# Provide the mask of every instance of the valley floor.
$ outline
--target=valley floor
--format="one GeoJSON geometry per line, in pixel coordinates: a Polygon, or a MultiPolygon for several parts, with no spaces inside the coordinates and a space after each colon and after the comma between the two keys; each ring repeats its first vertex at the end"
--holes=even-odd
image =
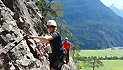
{"type": "MultiPolygon", "coordinates": [[[[114,57],[115,56],[119,58],[123,57],[123,51],[122,47],[117,47],[113,49],[111,49],[111,48],[103,50],[81,50],[79,54],[83,57],[93,57],[91,56],[95,57],[96,55],[97,59],[99,57],[104,57],[105,59],[105,56],[110,57],[114,57]]],[[[103,63],[105,65],[99,68],[95,68],[95,70],[123,70],[123,60],[117,59],[115,60],[101,60],[103,63]]],[[[84,69],[79,69],[82,70],[94,70],[91,68],[82,68],[84,69]]],[[[80,63],[77,63],[77,65],[81,66],[82,65],[81,61],[80,63]]]]}

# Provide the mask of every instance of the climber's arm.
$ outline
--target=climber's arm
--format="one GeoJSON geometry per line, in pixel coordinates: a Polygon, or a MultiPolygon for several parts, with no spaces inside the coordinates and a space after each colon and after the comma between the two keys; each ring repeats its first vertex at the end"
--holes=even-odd
{"type": "Polygon", "coordinates": [[[45,43],[50,42],[48,41],[53,39],[53,37],[52,36],[42,37],[33,37],[29,36],[30,39],[37,39],[42,40],[37,43],[45,43]]]}

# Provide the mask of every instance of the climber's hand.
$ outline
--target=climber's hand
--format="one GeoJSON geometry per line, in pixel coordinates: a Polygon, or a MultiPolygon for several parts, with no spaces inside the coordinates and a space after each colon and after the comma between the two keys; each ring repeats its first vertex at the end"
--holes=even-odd
{"type": "Polygon", "coordinates": [[[34,37],[30,36],[29,35],[29,39],[34,39],[34,37]]]}

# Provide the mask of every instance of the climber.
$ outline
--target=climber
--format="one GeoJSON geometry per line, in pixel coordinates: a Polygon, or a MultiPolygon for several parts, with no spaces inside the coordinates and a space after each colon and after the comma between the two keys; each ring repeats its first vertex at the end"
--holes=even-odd
{"type": "Polygon", "coordinates": [[[67,52],[66,65],[69,61],[69,50],[71,50],[70,42],[69,42],[67,37],[66,37],[64,42],[62,44],[67,51],[67,52]]]}
{"type": "Polygon", "coordinates": [[[36,43],[48,43],[49,42],[51,47],[52,53],[49,54],[50,68],[50,70],[61,70],[61,68],[64,63],[62,59],[63,55],[64,55],[64,51],[65,51],[62,45],[62,43],[60,35],[56,30],[57,30],[57,25],[55,21],[53,20],[49,20],[47,23],[48,31],[50,34],[51,35],[46,37],[48,38],[44,37],[35,37],[31,36],[28,38],[33,39],[39,39],[40,41],[36,43]]]}

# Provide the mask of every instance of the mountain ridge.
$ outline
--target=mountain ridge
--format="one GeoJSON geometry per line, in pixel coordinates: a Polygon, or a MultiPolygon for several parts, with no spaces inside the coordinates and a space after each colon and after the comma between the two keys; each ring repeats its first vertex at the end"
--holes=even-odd
{"type": "Polygon", "coordinates": [[[116,4],[112,4],[112,5],[108,7],[115,12],[115,13],[123,18],[123,7],[116,4]]]}

